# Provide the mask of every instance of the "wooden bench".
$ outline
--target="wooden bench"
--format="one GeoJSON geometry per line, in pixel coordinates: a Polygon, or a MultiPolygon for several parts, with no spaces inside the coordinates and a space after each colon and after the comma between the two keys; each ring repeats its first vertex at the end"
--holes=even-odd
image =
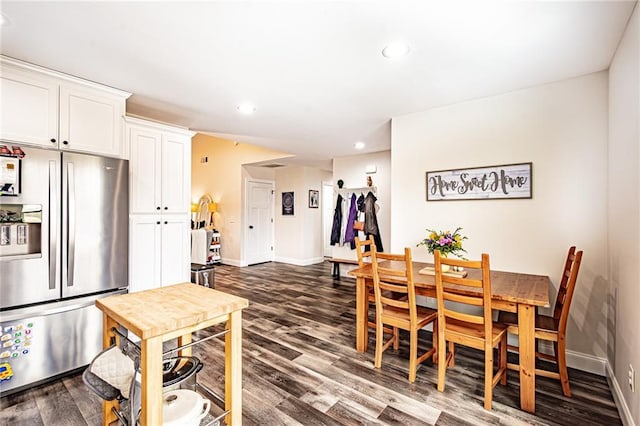
{"type": "Polygon", "coordinates": [[[359,264],[357,260],[353,259],[349,259],[331,258],[333,259],[329,259],[329,262],[333,264],[332,269],[332,277],[339,280],[340,278],[340,264],[346,264],[357,265],[359,264]]]}

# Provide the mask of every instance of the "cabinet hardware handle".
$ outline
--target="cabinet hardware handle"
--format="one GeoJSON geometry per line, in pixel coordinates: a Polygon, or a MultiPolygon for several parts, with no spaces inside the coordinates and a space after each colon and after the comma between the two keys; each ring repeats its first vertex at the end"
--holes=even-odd
{"type": "Polygon", "coordinates": [[[164,224],[168,224],[168,221],[165,221],[164,224]]]}
{"type": "Polygon", "coordinates": [[[155,222],[159,225],[161,222],[159,221],[155,222]]]}
{"type": "Polygon", "coordinates": [[[69,142],[65,140],[64,139],[63,144],[67,145],[69,142]]]}
{"type": "Polygon", "coordinates": [[[250,224],[249,229],[254,229],[253,225],[251,225],[250,224]]]}
{"type": "Polygon", "coordinates": [[[168,207],[166,206],[165,205],[164,210],[168,210],[168,207]]]}
{"type": "Polygon", "coordinates": [[[51,138],[50,141],[52,143],[56,143],[56,139],[55,138],[51,138]]]}
{"type": "Polygon", "coordinates": [[[160,206],[159,206],[155,209],[160,210],[161,210],[160,206]]]}

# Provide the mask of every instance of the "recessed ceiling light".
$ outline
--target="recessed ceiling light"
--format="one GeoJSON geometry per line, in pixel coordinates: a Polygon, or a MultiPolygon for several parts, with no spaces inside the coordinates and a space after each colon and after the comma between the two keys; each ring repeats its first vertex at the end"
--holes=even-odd
{"type": "Polygon", "coordinates": [[[248,115],[253,113],[256,111],[256,107],[252,104],[248,103],[244,103],[237,106],[237,109],[240,113],[248,115]]]}
{"type": "Polygon", "coordinates": [[[365,145],[365,143],[361,141],[359,141],[354,144],[354,148],[357,150],[361,150],[364,149],[365,145]]]}
{"type": "Polygon", "coordinates": [[[405,43],[399,42],[395,42],[387,45],[383,48],[382,53],[383,56],[390,59],[404,56],[409,53],[409,46],[405,43]]]}

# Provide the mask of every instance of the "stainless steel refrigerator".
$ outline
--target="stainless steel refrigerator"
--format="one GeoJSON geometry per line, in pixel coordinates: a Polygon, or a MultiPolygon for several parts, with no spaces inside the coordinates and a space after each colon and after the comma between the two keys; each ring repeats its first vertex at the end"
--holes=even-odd
{"type": "Polygon", "coordinates": [[[95,299],[126,292],[128,284],[128,161],[89,155],[23,147],[25,158],[0,157],[0,186],[3,190],[0,205],[0,393],[6,394],[88,364],[102,348],[102,314],[94,305],[95,299]]]}

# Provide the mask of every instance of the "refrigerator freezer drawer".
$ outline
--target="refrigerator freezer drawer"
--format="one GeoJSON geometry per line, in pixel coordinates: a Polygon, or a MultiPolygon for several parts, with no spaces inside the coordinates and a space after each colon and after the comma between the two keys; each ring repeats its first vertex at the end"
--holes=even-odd
{"type": "MultiPolygon", "coordinates": [[[[44,305],[0,314],[0,393],[4,394],[9,391],[16,391],[23,387],[89,364],[93,357],[102,350],[102,312],[95,307],[95,297],[91,297],[44,305]]],[[[123,292],[115,292],[107,295],[119,294],[123,292]]]]}

